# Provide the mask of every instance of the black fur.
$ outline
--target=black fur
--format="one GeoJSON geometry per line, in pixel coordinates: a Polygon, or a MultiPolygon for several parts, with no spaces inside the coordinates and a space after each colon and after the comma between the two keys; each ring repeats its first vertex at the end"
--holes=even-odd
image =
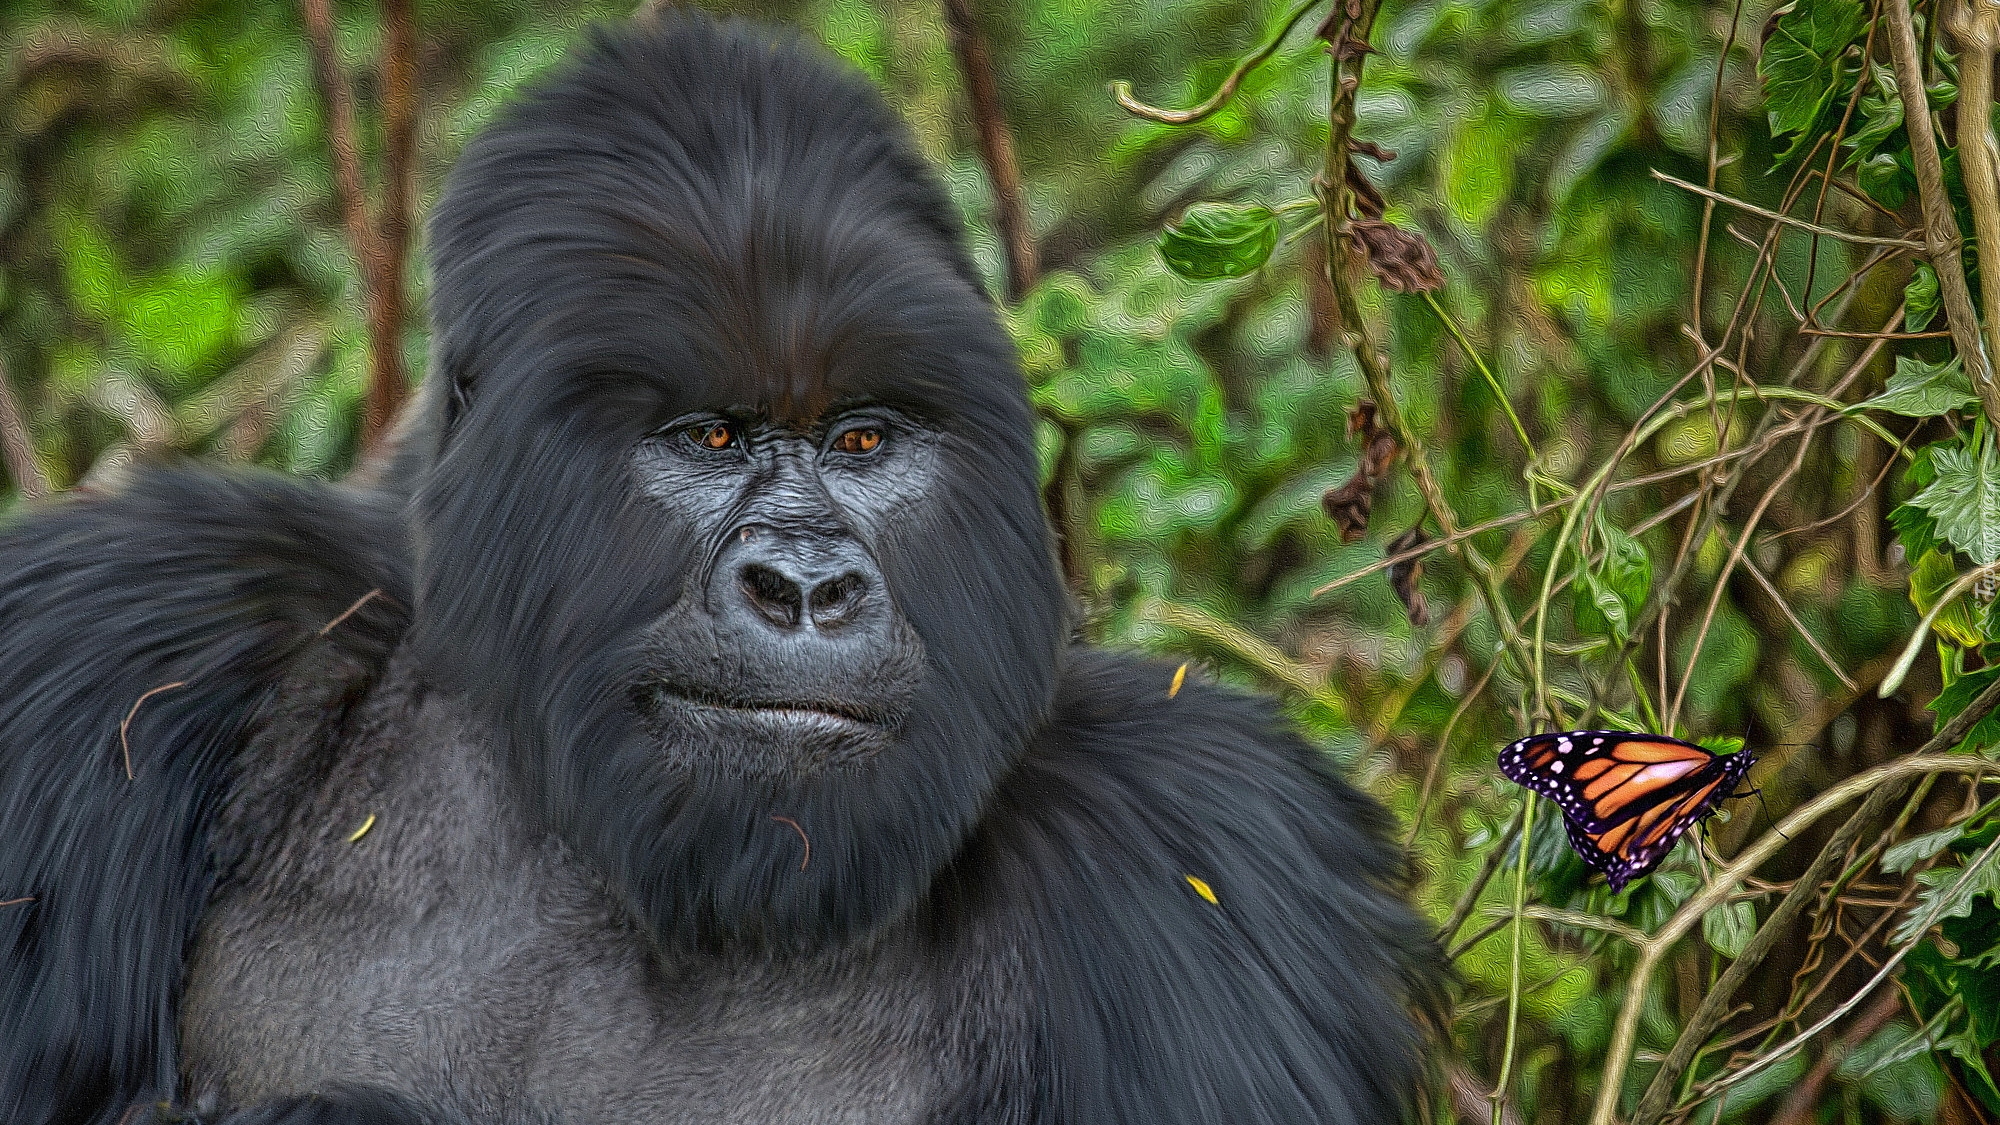
{"type": "Polygon", "coordinates": [[[116,1120],[127,1101],[172,1097],[176,1066],[174,1023],[182,956],[213,877],[204,828],[218,804],[231,751],[284,668],[317,643],[378,665],[401,628],[397,609],[410,601],[392,518],[368,498],[268,477],[224,477],[183,469],[150,473],[117,496],[82,498],[35,514],[0,536],[0,866],[0,900],[32,899],[0,909],[0,1121],[37,1123],[116,1120]],[[318,631],[373,587],[384,590],[321,640],[318,631]],[[186,686],[159,692],[131,711],[145,693],[179,681],[186,686]],[[133,779],[123,767],[129,741],[133,779]]]}
{"type": "Polygon", "coordinates": [[[965,257],[951,206],[873,90],[809,47],[678,17],[596,40],[470,146],[432,223],[437,369],[385,486],[372,493],[175,469],[32,515],[0,538],[0,892],[35,900],[0,909],[0,1120],[109,1123],[147,1101],[242,1123],[744,1119],[999,1122],[1394,1121],[1408,1108],[1436,966],[1420,922],[1397,899],[1401,868],[1380,809],[1336,779],[1258,703],[1196,684],[1168,699],[1169,669],[1075,648],[1038,501],[1032,422],[1011,348],[965,257]],[[725,419],[743,438],[720,452],[688,445],[688,421],[725,419]],[[124,780],[118,725],[141,694],[181,680],[143,703],[129,729],[136,780],[124,780]],[[857,424],[886,436],[867,457],[829,452],[857,424]],[[348,827],[380,810],[374,837],[350,842],[348,827]],[[772,728],[756,753],[730,733],[772,728]]]}

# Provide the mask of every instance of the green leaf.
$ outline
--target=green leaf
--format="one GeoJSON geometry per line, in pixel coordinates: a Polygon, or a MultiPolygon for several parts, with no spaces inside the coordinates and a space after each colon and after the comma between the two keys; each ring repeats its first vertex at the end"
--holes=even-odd
{"type": "Polygon", "coordinates": [[[1917,1029],[1899,1021],[1882,1029],[1841,1059],[1836,1073],[1846,1082],[1859,1085],[1864,1096],[1896,1121],[1928,1121],[1934,1119],[1945,1088],[1945,1079],[1931,1055],[1931,1039],[1917,1029]]]}
{"type": "Polygon", "coordinates": [[[1246,276],[1267,262],[1277,243],[1279,224],[1276,214],[1265,206],[1202,202],[1189,207],[1179,222],[1162,231],[1157,243],[1160,254],[1174,272],[1191,281],[1209,281],[1246,276]]]}
{"type": "Polygon", "coordinates": [[[1957,1059],[1970,1079],[1969,1085],[1982,1104],[1990,1110],[2000,1111],[2000,1088],[1985,1065],[1982,1046],[1970,1031],[1962,1031],[1956,1034],[1939,1039],[1937,1046],[1957,1059]]]}
{"type": "Polygon", "coordinates": [[[1900,208],[1916,187],[1913,165],[1907,151],[1893,153],[1879,153],[1862,163],[1856,170],[1857,183],[1865,193],[1884,206],[1893,209],[1900,208]]]}
{"type": "Polygon", "coordinates": [[[1970,915],[1976,898],[1983,896],[2000,896],[2000,862],[1988,861],[1976,871],[1964,886],[1954,892],[1950,889],[1964,874],[1966,869],[1958,867],[1937,867],[1917,874],[1916,879],[1923,886],[1917,901],[1896,928],[1891,940],[1900,945],[1914,941],[1922,935],[1918,924],[1928,918],[1925,928],[1951,918],[1970,915]]]}
{"type": "Polygon", "coordinates": [[[1574,621],[1580,632],[1619,639],[1628,634],[1629,620],[1623,602],[1604,582],[1596,571],[1583,567],[1578,570],[1572,590],[1574,621]]]}
{"type": "Polygon", "coordinates": [[[1985,566],[2000,558],[2000,469],[1990,440],[1981,440],[1971,449],[1946,445],[1935,447],[1932,460],[1937,479],[1910,500],[1911,505],[1927,512],[1935,520],[1939,536],[1966,554],[1976,565],[1985,566]]]}
{"type": "Polygon", "coordinates": [[[1578,628],[1585,632],[1607,636],[1620,643],[1628,638],[1630,625],[1649,597],[1652,573],[1650,559],[1642,544],[1623,531],[1606,523],[1598,523],[1597,534],[1605,549],[1604,558],[1596,566],[1580,565],[1574,590],[1573,615],[1578,628]]]}
{"type": "Polygon", "coordinates": [[[1711,948],[1727,957],[1734,958],[1740,955],[1749,942],[1756,929],[1756,921],[1753,903],[1746,902],[1726,902],[1711,909],[1702,917],[1704,939],[1711,948]]]}
{"type": "Polygon", "coordinates": [[[1881,144],[1902,126],[1904,119],[1903,107],[1899,93],[1895,87],[1893,71],[1879,64],[1870,64],[1869,76],[1872,87],[1861,99],[1856,110],[1860,126],[1848,134],[1845,142],[1854,153],[1849,164],[1858,164],[1872,157],[1881,144]]]}
{"type": "MultiPolygon", "coordinates": [[[[1927,708],[1936,715],[1936,727],[1941,728],[1964,709],[1982,691],[2000,676],[2000,667],[1991,666],[1960,675],[1935,696],[1927,708]]],[[[1980,719],[1967,734],[1961,745],[1974,750],[2000,741],[2000,711],[1980,719]]],[[[1950,614],[1948,610],[1940,619],[1950,614]]]]}
{"type": "Polygon", "coordinates": [[[1864,26],[1864,12],[1859,0],[1800,0],[1793,9],[1779,17],[1759,61],[1773,137],[1800,134],[1787,151],[1778,158],[1787,161],[1809,141],[1812,128],[1845,84],[1851,69],[1845,61],[1847,51],[1864,26]]]}
{"type": "Polygon", "coordinates": [[[1882,393],[1859,404],[1860,408],[1883,410],[1914,418],[1931,417],[1977,405],[1978,399],[1957,356],[1942,364],[1932,364],[1907,356],[1898,356],[1894,372],[1882,393]]]}
{"type": "MultiPolygon", "coordinates": [[[[1887,519],[1896,531],[1906,558],[1915,560],[1932,551],[1945,547],[1937,532],[1935,522],[1927,512],[1904,503],[1892,509],[1887,519]]],[[[1936,443],[1915,449],[1902,480],[1914,495],[1935,481],[1936,476],[1931,454],[1944,443],[1936,443]]]]}
{"type": "Polygon", "coordinates": [[[1959,824],[1904,840],[1885,850],[1880,861],[1880,866],[1886,873],[1897,874],[1907,871],[1916,863],[1936,856],[1964,833],[1965,825],[1959,824]]]}
{"type": "Polygon", "coordinates": [[[1933,267],[1927,262],[1919,262],[1916,266],[1912,277],[1905,290],[1906,307],[1904,321],[1905,330],[1913,332],[1922,331],[1933,321],[1940,305],[1939,282],[1933,267]]]}
{"type": "MultiPolygon", "coordinates": [[[[1946,550],[1932,550],[1916,560],[1910,575],[1910,600],[1920,613],[1927,613],[1960,577],[1956,558],[1946,550]]],[[[1961,593],[1933,620],[1933,626],[1940,635],[1959,645],[1970,648],[1983,644],[1986,638],[1965,594],[1961,593]]]]}

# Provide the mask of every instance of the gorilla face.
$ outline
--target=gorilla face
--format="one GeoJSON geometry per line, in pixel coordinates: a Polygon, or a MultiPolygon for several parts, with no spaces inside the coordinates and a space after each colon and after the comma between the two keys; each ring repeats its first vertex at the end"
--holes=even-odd
{"type": "Polygon", "coordinates": [[[920,423],[898,412],[860,407],[796,428],[744,413],[687,415],[639,443],[633,472],[640,491],[705,542],[707,548],[686,573],[675,607],[646,632],[646,679],[635,696],[666,761],[755,777],[811,773],[868,760],[897,739],[924,674],[925,646],[893,598],[872,546],[889,534],[894,520],[915,511],[930,489],[936,463],[933,438],[920,423]]]}
{"type": "Polygon", "coordinates": [[[695,25],[667,39],[603,37],[472,144],[455,168],[432,222],[434,372],[426,385],[429,451],[413,503],[419,584],[411,640],[426,669],[489,719],[499,751],[532,811],[598,867],[660,941],[804,950],[847,938],[899,916],[963,845],[994,787],[1047,713],[1068,616],[1038,498],[1032,421],[1012,350],[960,247],[955,213],[872,88],[796,43],[775,45],[739,29],[695,25]]]}

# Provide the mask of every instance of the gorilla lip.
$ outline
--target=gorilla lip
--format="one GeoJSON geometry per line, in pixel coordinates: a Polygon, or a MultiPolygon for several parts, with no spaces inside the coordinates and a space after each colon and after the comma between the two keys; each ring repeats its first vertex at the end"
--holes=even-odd
{"type": "Polygon", "coordinates": [[[657,685],[654,692],[654,704],[768,717],[784,722],[802,723],[827,722],[846,727],[862,727],[874,733],[894,727],[894,722],[877,711],[829,701],[759,701],[730,699],[677,686],[657,685]]]}

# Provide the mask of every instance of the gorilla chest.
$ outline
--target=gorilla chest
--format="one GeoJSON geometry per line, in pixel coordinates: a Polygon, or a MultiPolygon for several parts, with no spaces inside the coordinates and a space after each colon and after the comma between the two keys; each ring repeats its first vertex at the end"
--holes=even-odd
{"type": "Polygon", "coordinates": [[[595,875],[558,844],[515,829],[478,757],[447,753],[414,770],[346,762],[287,802],[282,829],[264,812],[244,859],[207,909],[191,954],[181,1016],[184,1094],[197,1109],[240,1107],[345,1083],[387,1087],[483,1125],[539,1125],[634,1120],[668,1123],[886,1123],[930,1120],[966,1086],[972,1067],[945,1011],[962,989],[954,958],[927,942],[900,938],[800,961],[661,954],[617,911],[595,875]]]}
{"type": "Polygon", "coordinates": [[[644,952],[529,933],[512,940],[469,940],[465,930],[404,933],[393,944],[325,942],[326,933],[268,930],[256,946],[216,934],[211,925],[195,957],[183,1022],[190,1100],[240,1106],[345,1082],[387,1086],[493,1125],[557,1122],[851,1123],[929,1120],[960,1082],[951,1054],[936,1032],[934,994],[915,975],[892,983],[865,971],[743,965],[705,959],[664,967],[644,952]]]}

